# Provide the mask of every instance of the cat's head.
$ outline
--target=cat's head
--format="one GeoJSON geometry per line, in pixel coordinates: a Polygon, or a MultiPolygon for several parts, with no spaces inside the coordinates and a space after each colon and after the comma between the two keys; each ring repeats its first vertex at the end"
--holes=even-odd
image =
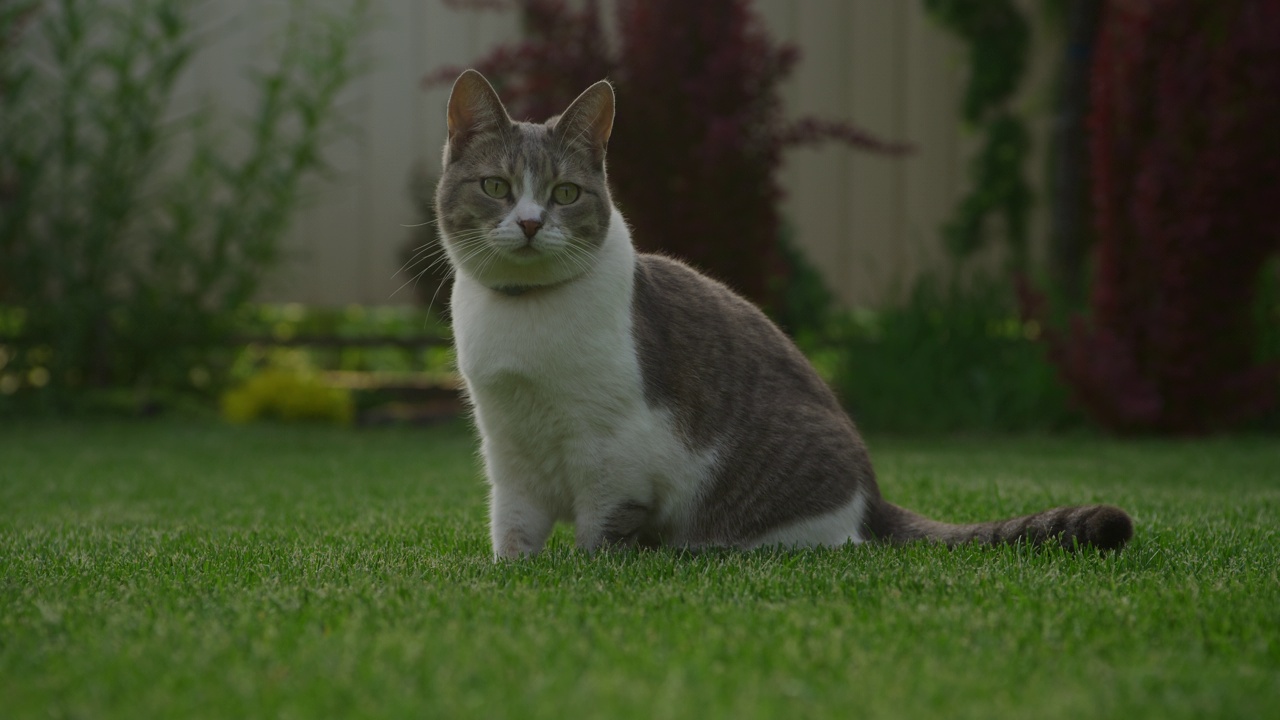
{"type": "Polygon", "coordinates": [[[489,287],[501,290],[555,285],[588,271],[608,231],[612,210],[605,172],[605,154],[614,116],[614,94],[608,82],[600,81],[583,92],[562,114],[542,124],[512,121],[487,79],[474,70],[467,70],[455,81],[448,105],[448,139],[444,152],[444,171],[435,196],[443,241],[453,266],[489,287]]]}

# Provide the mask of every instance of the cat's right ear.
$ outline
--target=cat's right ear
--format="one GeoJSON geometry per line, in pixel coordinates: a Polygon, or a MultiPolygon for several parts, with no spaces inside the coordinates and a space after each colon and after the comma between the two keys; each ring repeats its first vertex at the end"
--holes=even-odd
{"type": "Polygon", "coordinates": [[[445,160],[446,164],[460,155],[470,141],[478,135],[503,129],[511,125],[511,121],[497,94],[484,76],[475,70],[469,69],[462,73],[454,83],[449,99],[447,112],[448,150],[445,160]]]}

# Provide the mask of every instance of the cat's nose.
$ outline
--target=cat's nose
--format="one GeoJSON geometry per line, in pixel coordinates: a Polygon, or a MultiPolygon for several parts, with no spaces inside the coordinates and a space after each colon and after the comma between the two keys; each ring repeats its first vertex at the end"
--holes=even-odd
{"type": "Polygon", "coordinates": [[[542,225],[542,222],[532,219],[518,221],[518,225],[522,228],[524,234],[528,239],[532,239],[542,225]]]}

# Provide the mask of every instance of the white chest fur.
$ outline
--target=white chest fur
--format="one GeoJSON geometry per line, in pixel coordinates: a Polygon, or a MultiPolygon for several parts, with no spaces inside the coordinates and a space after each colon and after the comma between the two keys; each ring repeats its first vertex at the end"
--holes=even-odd
{"type": "Polygon", "coordinates": [[[460,273],[453,292],[454,331],[459,365],[473,402],[488,477],[493,488],[492,515],[495,549],[501,555],[504,547],[530,553],[540,548],[555,520],[574,521],[579,541],[592,544],[611,510],[627,503],[649,508],[669,539],[678,541],[701,485],[709,475],[711,458],[689,451],[679,439],[669,413],[647,406],[632,332],[631,303],[635,257],[624,222],[615,210],[607,237],[590,272],[561,286],[512,298],[498,293],[460,273]]]}

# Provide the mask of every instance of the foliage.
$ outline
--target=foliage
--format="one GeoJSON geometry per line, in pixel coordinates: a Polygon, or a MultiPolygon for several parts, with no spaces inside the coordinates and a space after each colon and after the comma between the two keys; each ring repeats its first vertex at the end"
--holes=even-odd
{"type": "MultiPolygon", "coordinates": [[[[337,95],[355,71],[352,47],[366,3],[355,2],[347,14],[331,15],[295,7],[274,67],[253,77],[258,99],[241,144],[215,130],[208,107],[184,119],[165,120],[172,96],[199,46],[183,0],[132,0],[126,4],[95,0],[63,0],[54,7],[43,7],[17,44],[3,46],[4,83],[0,119],[0,204],[0,302],[20,320],[17,337],[8,337],[11,378],[43,378],[43,393],[60,405],[88,388],[130,388],[145,397],[161,388],[190,387],[189,371],[225,341],[237,309],[250,300],[265,272],[279,259],[278,243],[301,200],[300,182],[323,168],[320,151],[337,95]]],[[[22,380],[23,390],[35,392],[37,383],[22,380]]]]}
{"type": "MultiPolygon", "coordinates": [[[[1110,3],[1105,10],[1092,81],[1091,148],[1094,210],[1098,244],[1089,318],[1075,317],[1069,329],[1048,335],[1052,356],[1078,401],[1103,425],[1118,432],[1198,433],[1233,426],[1275,405],[1280,371],[1275,357],[1260,363],[1255,304],[1266,261],[1280,250],[1280,220],[1275,207],[1280,193],[1280,4],[1262,0],[1228,0],[1212,3],[1154,0],[1146,3],[1110,3]]],[[[1028,292],[1027,307],[1038,313],[1040,300],[1028,292]]]]}
{"type": "Polygon", "coordinates": [[[1027,269],[1028,215],[1033,198],[1023,167],[1030,152],[1030,138],[1024,122],[1009,107],[1026,68],[1030,31],[1026,18],[1012,0],[924,0],[925,9],[941,24],[967,43],[969,76],[962,100],[961,113],[964,121],[982,133],[982,145],[971,164],[972,188],[959,202],[954,214],[943,229],[948,248],[956,259],[965,259],[980,249],[991,231],[991,218],[1000,218],[1010,254],[1009,262],[1016,271],[1027,269]]]}
{"type": "Polygon", "coordinates": [[[234,423],[245,423],[265,418],[287,421],[324,421],[349,426],[354,418],[354,401],[350,390],[329,386],[306,362],[294,361],[279,362],[257,372],[238,386],[224,393],[220,402],[223,417],[234,423]]]}
{"type": "Polygon", "coordinates": [[[773,320],[794,339],[801,341],[806,338],[819,337],[826,331],[836,314],[837,301],[821,274],[794,240],[794,230],[789,223],[783,222],[779,242],[779,250],[786,265],[791,270],[788,278],[776,278],[773,292],[777,300],[770,313],[773,320]]]}
{"type": "Polygon", "coordinates": [[[1080,419],[1067,405],[1067,396],[1037,339],[1041,331],[1038,321],[1020,321],[1013,293],[1007,285],[978,275],[965,284],[926,275],[917,282],[905,303],[876,312],[860,311],[844,316],[824,344],[806,349],[820,369],[824,369],[858,425],[871,432],[1042,431],[1078,426],[1080,419]]]}
{"type": "Polygon", "coordinates": [[[223,417],[236,423],[265,417],[288,421],[300,419],[367,424],[438,421],[458,413],[456,363],[446,327],[431,318],[427,312],[407,306],[349,306],[345,308],[311,307],[293,303],[278,305],[252,305],[243,312],[237,324],[237,350],[226,374],[236,386],[220,397],[223,417]]]}
{"type": "Polygon", "coordinates": [[[448,328],[425,312],[410,307],[353,305],[345,308],[310,307],[295,303],[280,305],[262,304],[247,306],[237,323],[237,338],[244,341],[229,368],[229,376],[236,380],[244,380],[263,369],[279,364],[281,348],[289,347],[293,357],[286,364],[300,363],[305,367],[341,373],[374,373],[380,375],[412,375],[421,380],[433,379],[444,383],[453,379],[454,361],[448,328]],[[315,340],[296,346],[288,345],[301,339],[315,340]],[[377,340],[375,344],[360,342],[377,340]]]}
{"type": "Polygon", "coordinates": [[[927,513],[955,519],[983,519],[1058,503],[1110,501],[1132,510],[1139,523],[1133,545],[1111,557],[973,547],[861,547],[822,551],[576,553],[562,528],[543,556],[497,564],[489,558],[485,491],[467,426],[362,432],[319,426],[77,422],[73,424],[22,423],[0,431],[0,695],[8,718],[410,718],[689,718],[1037,718],[1263,718],[1280,716],[1280,582],[1280,512],[1275,481],[1280,445],[1269,439],[1120,443],[1093,438],[869,439],[881,484],[891,498],[927,513]]]}
{"type": "MultiPolygon", "coordinates": [[[[894,153],[906,148],[877,140],[847,123],[804,118],[792,122],[783,118],[778,88],[799,59],[795,47],[772,41],[746,0],[617,0],[615,10],[619,38],[608,43],[600,20],[599,2],[588,0],[578,10],[561,0],[517,0],[526,36],[519,45],[500,47],[475,65],[491,79],[516,119],[544,119],[561,111],[585,87],[604,76],[615,82],[620,110],[610,144],[610,177],[616,200],[635,229],[635,241],[642,250],[668,252],[693,263],[765,307],[777,307],[779,289],[792,272],[780,247],[779,188],[775,175],[785,147],[833,139],[861,149],[894,153]]],[[[459,69],[451,67],[428,75],[428,84],[453,82],[459,69]]]]}

